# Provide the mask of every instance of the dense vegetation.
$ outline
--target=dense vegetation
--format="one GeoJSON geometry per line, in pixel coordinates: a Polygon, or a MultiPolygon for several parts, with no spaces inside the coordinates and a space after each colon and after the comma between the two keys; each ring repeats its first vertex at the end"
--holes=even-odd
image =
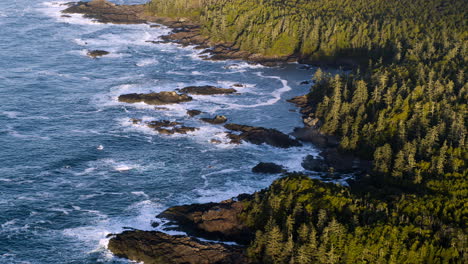
{"type": "Polygon", "coordinates": [[[288,263],[292,264],[327,263],[466,263],[467,257],[466,223],[468,215],[463,204],[447,199],[441,204],[430,204],[422,197],[411,195],[390,195],[386,193],[370,196],[361,192],[357,193],[352,189],[311,179],[300,175],[291,175],[273,183],[266,191],[256,193],[253,200],[246,203],[247,210],[243,216],[247,222],[256,231],[256,238],[248,250],[249,257],[257,263],[288,263]]]}
{"type": "Polygon", "coordinates": [[[341,151],[355,153],[374,162],[374,172],[367,184],[379,189],[367,193],[382,192],[384,200],[373,195],[355,194],[355,190],[328,186],[304,179],[277,182],[252,210],[257,213],[251,223],[260,230],[249,252],[254,259],[266,263],[309,263],[308,261],[326,263],[346,262],[351,263],[434,263],[467,262],[466,247],[466,232],[468,196],[467,167],[467,113],[468,85],[466,81],[468,37],[467,17],[468,3],[464,0],[310,0],[177,0],[171,1],[153,0],[148,6],[149,10],[159,15],[190,18],[201,23],[204,33],[214,40],[231,42],[242,49],[273,56],[294,55],[307,62],[346,62],[354,65],[355,69],[345,75],[330,76],[319,69],[314,77],[314,84],[309,95],[308,117],[319,121],[317,128],[321,133],[339,136],[341,151]]]}

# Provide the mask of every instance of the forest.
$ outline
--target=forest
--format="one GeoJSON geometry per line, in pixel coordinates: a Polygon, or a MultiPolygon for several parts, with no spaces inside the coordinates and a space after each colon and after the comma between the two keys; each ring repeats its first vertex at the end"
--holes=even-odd
{"type": "Polygon", "coordinates": [[[272,56],[296,55],[300,62],[333,65],[346,64],[352,66],[352,70],[334,76],[319,68],[312,78],[314,82],[307,97],[309,106],[305,115],[318,120],[316,128],[323,134],[337,136],[340,140],[340,151],[352,153],[373,162],[373,173],[348,188],[321,183],[297,175],[289,176],[276,182],[267,190],[256,196],[257,200],[245,216],[258,233],[249,248],[249,256],[258,263],[467,263],[468,184],[467,179],[467,113],[468,85],[466,81],[468,37],[467,17],[468,3],[464,0],[312,0],[179,0],[171,1],[153,0],[148,5],[148,12],[161,16],[187,18],[200,23],[203,33],[215,41],[231,42],[240,49],[272,56]]]}

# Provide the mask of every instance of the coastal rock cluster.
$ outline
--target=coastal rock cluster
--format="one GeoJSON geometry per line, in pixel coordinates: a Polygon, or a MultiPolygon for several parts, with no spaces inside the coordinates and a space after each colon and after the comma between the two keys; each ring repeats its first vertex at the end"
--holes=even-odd
{"type": "MultiPolygon", "coordinates": [[[[265,144],[281,148],[299,147],[303,145],[298,140],[275,129],[264,128],[230,123],[223,126],[230,131],[226,133],[230,144],[239,144],[243,141],[258,145],[265,144]]],[[[179,90],[184,93],[177,93],[176,91],[141,94],[136,93],[119,95],[118,100],[125,103],[138,103],[143,102],[150,105],[162,105],[182,103],[191,101],[194,99],[185,93],[190,93],[198,95],[210,95],[231,94],[237,92],[234,88],[222,88],[211,86],[190,86],[179,90]]],[[[182,123],[164,120],[162,121],[153,121],[144,123],[149,127],[160,133],[169,135],[177,133],[184,134],[198,130],[198,128],[182,126],[182,123]]],[[[220,125],[227,122],[228,118],[222,115],[218,115],[212,118],[206,117],[200,118],[201,121],[215,125],[220,125]]],[[[192,117],[202,114],[200,110],[188,110],[187,114],[192,117]]],[[[141,123],[141,120],[131,120],[135,124],[141,123]]]]}
{"type": "Polygon", "coordinates": [[[193,98],[185,94],[179,94],[176,92],[172,91],[170,92],[161,92],[157,93],[139,94],[136,93],[120,95],[118,99],[120,102],[131,103],[138,103],[143,102],[147,104],[154,105],[160,105],[180,103],[185,102],[189,102],[193,98]]]}
{"type": "MultiPolygon", "coordinates": [[[[146,231],[132,230],[111,236],[108,248],[117,256],[147,263],[175,263],[208,264],[212,263],[227,264],[248,263],[244,246],[232,246],[217,242],[204,242],[188,236],[175,236],[155,231],[146,231]]],[[[206,59],[218,60],[225,59],[240,59],[270,65],[295,59],[288,57],[268,57],[243,51],[231,43],[212,43],[201,34],[199,26],[188,21],[148,16],[143,5],[121,6],[102,0],[94,0],[90,2],[80,2],[69,6],[63,13],[78,13],[102,23],[133,24],[142,23],[159,23],[175,29],[170,35],[163,37],[164,41],[168,41],[186,45],[197,45],[197,48],[204,49],[203,53],[206,59]]],[[[242,195],[234,199],[218,203],[198,204],[171,207],[157,216],[176,226],[174,229],[185,232],[189,235],[211,240],[236,242],[240,245],[247,245],[253,238],[255,234],[250,230],[242,217],[244,206],[242,202],[253,198],[248,195],[242,195]]],[[[211,117],[201,117],[200,121],[215,125],[224,125],[229,143],[238,144],[245,142],[258,145],[265,144],[280,148],[299,147],[303,145],[299,140],[314,142],[315,138],[322,138],[330,148],[332,140],[312,131],[318,123],[307,122],[305,130],[295,130],[294,137],[274,129],[230,123],[226,124],[228,117],[221,115],[211,117]]],[[[233,95],[237,93],[236,89],[211,86],[190,86],[174,91],[123,94],[118,97],[118,101],[124,103],[143,103],[155,106],[186,103],[194,100],[193,96],[233,95]]],[[[160,120],[144,121],[140,119],[130,119],[133,124],[146,126],[161,134],[169,135],[195,132],[199,128],[187,126],[178,121],[160,120]]],[[[324,172],[331,166],[338,168],[343,164],[355,164],[344,159],[332,164],[330,160],[331,154],[322,160],[309,156],[303,163],[304,168],[324,172]]],[[[256,173],[283,173],[287,171],[280,165],[261,162],[251,170],[256,173]]],[[[108,54],[108,51],[89,51],[88,56],[95,58],[108,54]]],[[[204,114],[201,110],[192,109],[187,111],[187,116],[194,117],[204,114]]],[[[305,107],[306,98],[297,98],[292,101],[300,106],[305,107]]],[[[211,143],[222,143],[218,139],[212,139],[211,143]]],[[[241,83],[233,87],[244,87],[241,83]]],[[[157,110],[168,110],[159,106],[157,110]]]]}
{"type": "Polygon", "coordinates": [[[248,263],[241,247],[230,246],[219,243],[215,243],[203,242],[199,240],[185,236],[174,236],[156,231],[141,231],[136,230],[132,231],[126,231],[120,234],[114,235],[109,242],[108,247],[116,256],[129,259],[147,264],[159,264],[163,263],[172,264],[180,264],[184,263],[197,264],[206,264],[210,263],[227,264],[239,264],[248,263]]]}
{"type": "MultiPolygon", "coordinates": [[[[145,5],[119,5],[103,0],[93,0],[89,2],[68,3],[69,7],[61,12],[68,14],[82,14],[86,17],[101,23],[128,24],[134,24],[157,23],[173,28],[173,32],[166,36],[162,36],[163,42],[174,42],[185,46],[190,45],[196,45],[196,49],[203,49],[204,59],[215,60],[237,59],[269,66],[274,66],[288,61],[292,62],[298,60],[293,56],[265,56],[261,54],[253,53],[242,50],[233,43],[221,42],[213,42],[207,37],[202,34],[200,25],[184,19],[177,19],[165,17],[157,17],[145,12],[145,5]]],[[[159,25],[149,25],[153,27],[159,25]]]]}
{"type": "Polygon", "coordinates": [[[269,129],[261,127],[256,127],[244,125],[234,124],[226,124],[224,127],[227,129],[234,131],[228,134],[228,136],[231,140],[231,143],[239,144],[242,141],[246,141],[258,145],[263,144],[267,144],[276,147],[283,148],[298,147],[303,145],[299,141],[275,129],[269,129]],[[239,132],[238,134],[233,132],[239,132]]]}

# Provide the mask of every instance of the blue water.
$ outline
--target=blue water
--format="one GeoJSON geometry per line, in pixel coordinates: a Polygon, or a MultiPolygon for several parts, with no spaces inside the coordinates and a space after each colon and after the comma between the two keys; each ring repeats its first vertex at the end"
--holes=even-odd
{"type": "MultiPolygon", "coordinates": [[[[267,146],[215,144],[209,142],[214,138],[226,141],[223,127],[203,123],[184,114],[188,108],[206,111],[205,116],[226,115],[231,122],[275,128],[288,133],[301,124],[300,113],[288,111],[295,108],[285,99],[306,93],[309,87],[298,84],[312,75],[314,70],[298,70],[299,65],[293,64],[280,68],[267,68],[234,61],[213,62],[201,60],[196,54],[200,51],[171,44],[147,43],[170,31],[165,28],[151,28],[147,25],[107,25],[95,23],[78,15],[68,18],[61,17],[59,3],[40,0],[1,0],[0,6],[0,263],[127,263],[114,258],[106,249],[106,234],[123,231],[124,226],[149,230],[155,215],[171,205],[222,200],[246,192],[252,192],[268,186],[277,176],[253,174],[249,170],[260,161],[278,162],[291,170],[301,170],[300,164],[302,157],[316,152],[312,146],[283,150],[267,146]],[[124,93],[158,91],[169,91],[189,85],[216,85],[227,88],[234,83],[244,83],[239,95],[219,96],[196,96],[192,103],[170,106],[168,111],[161,111],[144,104],[129,105],[117,102],[117,96],[124,93]],[[131,124],[130,118],[179,121],[200,128],[198,132],[177,136],[161,136],[142,126],[131,124]],[[102,49],[112,52],[109,56],[93,60],[85,55],[87,49],[102,49]]],[[[115,1],[119,3],[140,3],[145,1],[115,1]]]]}

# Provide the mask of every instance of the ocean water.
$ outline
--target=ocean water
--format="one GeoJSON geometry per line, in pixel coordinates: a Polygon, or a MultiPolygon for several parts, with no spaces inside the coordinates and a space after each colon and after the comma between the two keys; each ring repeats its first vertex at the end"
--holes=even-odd
{"type": "MultiPolygon", "coordinates": [[[[210,62],[199,59],[198,50],[173,44],[149,44],[171,30],[164,28],[151,28],[147,25],[115,25],[95,23],[78,15],[68,18],[60,17],[64,2],[46,2],[42,0],[1,0],[0,6],[0,263],[128,263],[111,255],[106,248],[108,234],[119,232],[128,227],[149,230],[156,214],[170,206],[187,203],[218,201],[243,193],[250,193],[268,186],[278,175],[252,174],[250,169],[260,161],[280,163],[292,171],[300,171],[303,156],[318,153],[311,144],[287,150],[249,144],[234,145],[209,143],[212,138],[226,141],[224,127],[204,123],[185,114],[187,109],[198,109],[206,112],[205,116],[226,115],[230,122],[274,128],[287,133],[302,125],[300,115],[286,99],[306,93],[310,87],[299,82],[309,79],[315,70],[299,70],[300,65],[292,64],[282,67],[268,68],[237,61],[210,62]],[[117,101],[118,95],[131,92],[169,91],[191,85],[215,85],[227,88],[236,83],[244,84],[238,95],[195,96],[193,102],[168,106],[169,110],[161,111],[144,104],[124,104],[117,101]],[[185,135],[167,136],[158,134],[143,126],[131,124],[130,118],[179,121],[189,126],[200,127],[199,131],[185,135]],[[109,56],[93,60],[86,56],[86,50],[101,49],[112,52],[109,56]]],[[[114,1],[120,4],[146,1],[114,1]]]]}

